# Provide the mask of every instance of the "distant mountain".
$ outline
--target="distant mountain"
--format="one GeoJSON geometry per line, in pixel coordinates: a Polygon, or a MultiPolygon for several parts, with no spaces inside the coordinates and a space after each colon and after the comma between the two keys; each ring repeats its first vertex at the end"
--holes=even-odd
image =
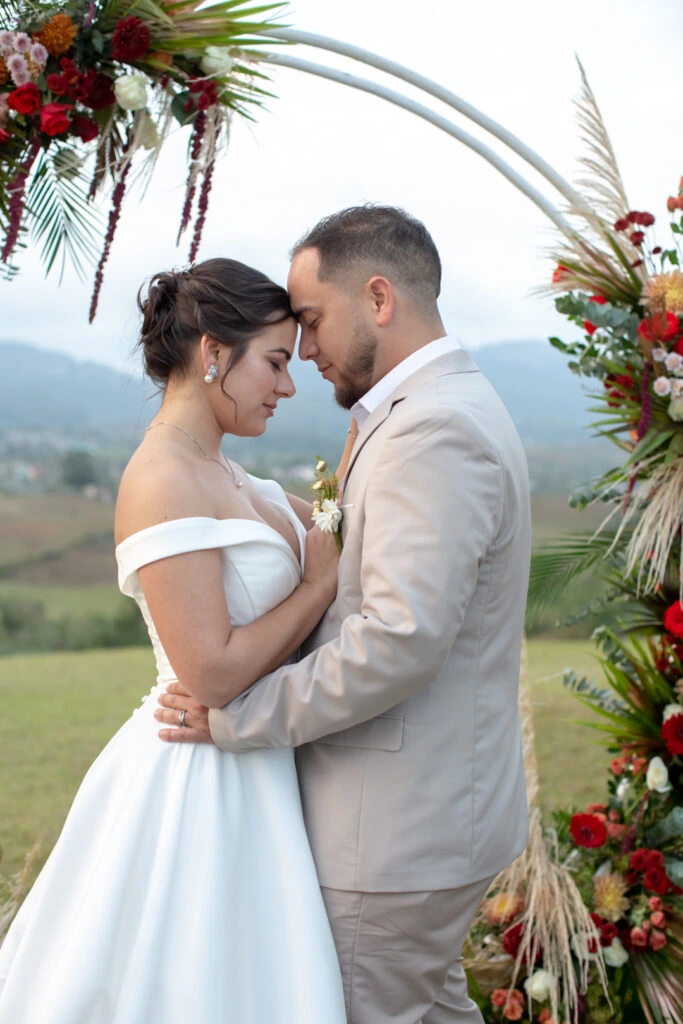
{"type": "MultiPolygon", "coordinates": [[[[0,430],[19,429],[49,430],[56,433],[106,435],[110,430],[137,436],[149,421],[157,406],[154,390],[134,376],[121,373],[94,361],[82,362],[56,352],[8,341],[0,343],[0,430]]],[[[567,369],[562,356],[542,341],[510,341],[490,345],[472,351],[472,356],[504,400],[527,448],[574,448],[589,443],[586,427],[590,418],[584,410],[589,403],[578,380],[567,369]]],[[[267,439],[249,439],[238,442],[239,451],[253,456],[257,464],[266,452],[271,460],[275,457],[290,461],[293,453],[323,451],[331,457],[344,439],[348,416],[334,404],[330,386],[321,380],[313,366],[295,361],[292,368],[298,392],[294,401],[281,401],[275,421],[269,426],[267,439]]]]}

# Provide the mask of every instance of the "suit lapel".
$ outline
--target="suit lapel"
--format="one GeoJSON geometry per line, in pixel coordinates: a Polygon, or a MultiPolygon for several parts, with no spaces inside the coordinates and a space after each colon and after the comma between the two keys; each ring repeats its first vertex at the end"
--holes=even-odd
{"type": "Polygon", "coordinates": [[[401,383],[392,394],[385,399],[368,417],[360,431],[352,452],[347,471],[340,485],[342,499],[351,472],[361,451],[369,439],[388,417],[395,405],[400,403],[411,393],[429,381],[438,377],[456,373],[477,372],[478,368],[467,352],[460,348],[433,360],[418,370],[401,383]]]}

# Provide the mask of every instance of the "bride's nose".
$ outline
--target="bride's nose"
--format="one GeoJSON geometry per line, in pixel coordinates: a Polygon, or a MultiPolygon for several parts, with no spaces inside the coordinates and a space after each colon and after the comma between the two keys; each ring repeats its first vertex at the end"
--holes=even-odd
{"type": "Polygon", "coordinates": [[[277,393],[286,398],[293,397],[296,392],[296,387],[290,374],[287,372],[283,377],[282,381],[277,388],[277,393]]]}

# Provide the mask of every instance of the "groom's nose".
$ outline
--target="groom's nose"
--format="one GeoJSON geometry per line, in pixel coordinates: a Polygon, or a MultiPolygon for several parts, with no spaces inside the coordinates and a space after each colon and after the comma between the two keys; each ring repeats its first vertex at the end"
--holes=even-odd
{"type": "Polygon", "coordinates": [[[313,358],[319,354],[319,349],[312,334],[306,328],[302,328],[299,344],[298,353],[300,359],[304,360],[308,360],[313,358]]]}

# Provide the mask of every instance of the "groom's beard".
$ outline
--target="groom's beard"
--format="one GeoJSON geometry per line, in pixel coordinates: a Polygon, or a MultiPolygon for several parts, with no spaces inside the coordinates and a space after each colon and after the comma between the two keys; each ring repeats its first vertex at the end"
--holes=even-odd
{"type": "Polygon", "coordinates": [[[372,332],[363,326],[357,325],[350,344],[348,356],[343,368],[339,372],[339,379],[335,386],[335,400],[343,409],[349,409],[369,391],[373,384],[373,378],[377,349],[377,339],[372,332]]]}

